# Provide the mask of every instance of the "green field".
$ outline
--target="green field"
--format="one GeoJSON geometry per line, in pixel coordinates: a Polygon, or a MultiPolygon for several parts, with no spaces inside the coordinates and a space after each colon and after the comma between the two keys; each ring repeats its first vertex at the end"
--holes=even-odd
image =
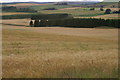
{"type": "Polygon", "coordinates": [[[29,7],[36,10],[37,10],[41,13],[47,14],[58,13],[65,13],[72,14],[72,16],[77,17],[89,17],[93,16],[102,15],[104,14],[104,11],[101,11],[97,9],[99,8],[95,8],[98,10],[92,11],[88,10],[91,8],[83,8],[73,9],[69,10],[71,9],[60,10],[60,9],[69,8],[75,8],[71,6],[74,6],[72,5],[45,5],[43,6],[37,6],[29,7]],[[42,10],[46,8],[55,8],[58,10],[42,10]]]}
{"type": "Polygon", "coordinates": [[[28,8],[34,9],[40,11],[47,8],[57,8],[55,9],[67,8],[71,7],[71,5],[56,5],[51,4],[47,5],[37,6],[32,6],[28,8]]]}
{"type": "MultiPolygon", "coordinates": [[[[100,11],[99,8],[95,8],[95,10],[94,11],[88,10],[91,8],[84,8],[70,9],[63,8],[56,10],[38,10],[38,12],[36,13],[29,13],[25,12],[20,14],[20,12],[4,12],[2,15],[4,20],[4,18],[7,19],[5,18],[11,19],[13,17],[14,18],[15,17],[19,19],[22,18],[30,18],[31,15],[38,14],[51,14],[62,13],[66,13],[70,14],[74,17],[79,17],[80,18],[81,17],[88,18],[92,17],[101,16],[101,18],[103,18],[102,15],[107,15],[105,14],[104,13],[105,11],[100,11]],[[62,9],[63,9],[64,10],[60,10],[62,9]]],[[[113,11],[118,9],[116,8],[110,8],[114,10],[113,11]]],[[[117,19],[115,15],[115,17],[113,16],[112,15],[113,19],[117,19]]],[[[112,19],[110,18],[109,17],[111,17],[110,15],[108,18],[108,16],[107,17],[108,19],[112,19]]],[[[38,9],[39,7],[43,8],[44,7],[39,6],[38,9]]],[[[106,19],[105,16],[104,18],[106,19]]],[[[104,9],[106,10],[106,8],[104,9]]]]}
{"type": "Polygon", "coordinates": [[[104,11],[101,11],[97,10],[93,11],[87,10],[90,8],[87,9],[83,9],[85,8],[82,9],[81,7],[81,9],[67,10],[56,10],[50,11],[48,10],[44,11],[46,10],[42,11],[39,12],[46,14],[60,13],[65,13],[72,14],[72,16],[77,17],[90,17],[99,15],[103,15],[104,13],[104,11]]]}
{"type": "Polygon", "coordinates": [[[109,8],[113,6],[114,5],[117,9],[119,4],[118,2],[102,2],[95,4],[99,6],[100,5],[105,5],[106,8],[109,8]]]}

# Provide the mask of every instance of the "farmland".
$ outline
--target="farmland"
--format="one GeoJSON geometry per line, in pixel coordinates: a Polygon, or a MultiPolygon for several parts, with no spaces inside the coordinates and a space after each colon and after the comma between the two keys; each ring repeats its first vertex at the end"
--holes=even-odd
{"type": "MultiPolygon", "coordinates": [[[[77,17],[93,17],[101,15],[105,15],[104,12],[105,11],[100,11],[99,8],[95,8],[97,9],[93,11],[88,10],[91,8],[80,8],[76,7],[78,8],[73,9],[75,8],[71,9],[67,8],[68,9],[63,8],[65,9],[53,10],[46,10],[42,11],[44,10],[40,11],[40,12],[44,14],[48,14],[59,13],[65,13],[72,14],[72,16],[77,17]]],[[[117,10],[119,9],[117,8],[110,8],[112,11],[117,10]]],[[[108,8],[104,8],[105,10],[108,8]]],[[[114,16],[113,17],[114,19],[114,16]]]]}
{"type": "Polygon", "coordinates": [[[59,5],[48,4],[48,5],[36,6],[31,6],[30,8],[40,11],[46,8],[50,8],[55,7],[57,9],[68,8],[73,6],[69,5],[61,5],[63,6],[59,5]]]}
{"type": "MultiPolygon", "coordinates": [[[[104,10],[105,11],[100,11],[100,8],[96,7],[93,7],[96,9],[91,11],[90,9],[92,8],[90,7],[89,8],[84,5],[81,4],[77,5],[79,4],[73,5],[62,5],[46,4],[37,4],[33,3],[35,4],[29,3],[20,3],[22,4],[18,3],[20,4],[9,4],[4,6],[16,6],[18,8],[23,8],[28,7],[26,8],[32,9],[38,11],[34,14],[47,14],[62,13],[66,13],[70,14],[74,17],[84,18],[82,17],[87,18],[93,17],[96,18],[100,18],[100,16],[104,16],[106,14],[104,14],[106,9],[110,8],[112,11],[117,11],[120,9],[116,7],[117,5],[118,7],[118,3],[98,3],[94,5],[87,5],[89,6],[96,6],[96,5],[98,6],[103,5],[107,5],[103,8],[104,10]],[[50,8],[55,8],[55,10],[46,10],[44,9],[48,9],[50,8]],[[114,5],[116,6],[113,8],[110,7],[113,6],[114,5]]],[[[14,12],[3,12],[3,16],[8,16],[8,17],[12,15],[25,14],[29,14],[27,15],[32,14],[34,13],[22,12],[16,12],[12,11],[14,12]]],[[[115,16],[117,15],[113,16],[113,14],[111,14],[112,16],[112,18],[111,17],[109,14],[107,17],[101,17],[103,18],[112,19],[113,17],[113,19],[117,19],[119,18],[115,16]]]]}
{"type": "Polygon", "coordinates": [[[118,14],[110,14],[108,15],[103,15],[95,16],[92,18],[96,18],[109,19],[120,19],[118,16],[118,14]]]}
{"type": "Polygon", "coordinates": [[[5,6],[15,6],[20,7],[24,6],[28,7],[32,5],[32,6],[35,5],[33,6],[42,5],[48,5],[46,4],[41,4],[29,3],[19,3],[15,4],[2,4],[5,6]]]}
{"type": "Polygon", "coordinates": [[[73,14],[71,15],[77,17],[78,16],[83,17],[87,17],[92,16],[101,15],[105,13],[102,11],[97,11],[99,10],[93,11],[80,9],[76,9],[74,10],[61,10],[47,11],[42,11],[40,12],[46,14],[59,13],[66,13],[73,14]],[[81,12],[81,13],[80,14],[80,12],[81,12]]]}
{"type": "MultiPolygon", "coordinates": [[[[89,8],[78,8],[74,9],[64,8],[61,10],[62,9],[58,10],[46,10],[38,11],[37,13],[33,13],[21,12],[2,12],[1,16],[7,16],[5,17],[9,16],[7,17],[11,16],[15,15],[13,16],[21,15],[19,16],[24,15],[22,16],[26,15],[39,14],[51,14],[62,13],[66,13],[70,14],[74,17],[85,18],[92,18],[90,17],[96,18],[111,19],[118,19],[118,17],[119,19],[118,14],[107,14],[109,15],[104,14],[104,11],[99,11],[101,10],[97,9],[94,11],[90,11],[89,8]],[[105,16],[107,17],[104,17],[105,16]]],[[[117,10],[118,10],[118,8],[111,8],[111,10],[114,10],[112,11],[117,10]]]]}
{"type": "MultiPolygon", "coordinates": [[[[74,5],[64,5],[44,4],[21,3],[17,4],[8,4],[4,6],[15,6],[18,8],[26,7],[38,11],[34,13],[24,12],[1,12],[4,13],[0,15],[0,17],[3,16],[4,18],[0,24],[2,24],[2,77],[5,78],[117,78],[118,76],[118,28],[116,28],[108,26],[98,26],[95,28],[72,28],[64,26],[65,27],[57,26],[52,27],[54,26],[47,27],[43,26],[39,27],[30,27],[29,24],[30,19],[31,15],[42,14],[66,13],[70,14],[75,18],[92,18],[113,19],[118,19],[118,14],[104,14],[105,11],[101,11],[100,12],[100,8],[95,8],[95,10],[90,10],[92,7],[89,8],[85,7],[86,5],[82,5],[83,7],[78,7],[81,6],[80,4],[74,5]],[[44,9],[49,9],[47,8],[55,8],[55,10],[46,10],[44,9]]],[[[103,8],[105,9],[109,8],[113,11],[118,10],[118,8],[111,8],[111,6],[116,5],[116,3],[110,4],[112,3],[98,3],[95,5],[107,5],[103,8]]]]}
{"type": "Polygon", "coordinates": [[[118,45],[117,47],[118,39],[118,30],[116,29],[111,29],[83,28],[74,28],[54,27],[40,27],[34,28],[24,27],[25,24],[27,27],[28,23],[27,25],[29,19],[16,19],[14,20],[3,20],[3,77],[6,78],[40,78],[38,77],[44,78],[42,77],[51,78],[102,78],[113,78],[117,77],[118,61],[117,53],[118,51],[118,45]],[[19,26],[19,25],[23,25],[23,26],[19,26]]]}
{"type": "Polygon", "coordinates": [[[21,12],[2,12],[1,14],[0,12],[0,16],[7,15],[12,15],[25,14],[29,14],[31,13],[21,12]]]}

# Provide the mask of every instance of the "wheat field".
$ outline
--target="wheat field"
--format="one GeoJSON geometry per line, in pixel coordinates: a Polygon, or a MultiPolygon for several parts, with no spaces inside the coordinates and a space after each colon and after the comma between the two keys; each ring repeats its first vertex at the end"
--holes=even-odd
{"type": "Polygon", "coordinates": [[[2,12],[1,14],[0,12],[0,16],[8,15],[12,15],[25,14],[30,14],[32,13],[22,12],[2,12]]]}
{"type": "Polygon", "coordinates": [[[3,59],[3,78],[113,78],[118,77],[118,44],[118,29],[107,29],[87,28],[75,28],[55,27],[24,27],[28,25],[28,23],[29,19],[15,19],[11,20],[3,20],[2,24],[3,32],[2,37],[3,35],[3,55],[2,53],[3,59]]]}

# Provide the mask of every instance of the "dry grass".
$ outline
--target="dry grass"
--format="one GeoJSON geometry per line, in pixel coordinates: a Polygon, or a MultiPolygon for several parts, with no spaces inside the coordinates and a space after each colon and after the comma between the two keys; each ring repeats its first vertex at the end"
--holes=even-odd
{"type": "Polygon", "coordinates": [[[23,14],[30,14],[32,13],[22,12],[2,12],[0,15],[0,16],[5,15],[10,15],[23,14]]]}
{"type": "Polygon", "coordinates": [[[119,14],[108,14],[104,15],[100,15],[92,17],[74,17],[77,18],[95,18],[108,19],[120,19],[118,15],[119,14]]]}
{"type": "MultiPolygon", "coordinates": [[[[28,25],[30,20],[32,19],[15,19],[9,20],[11,19],[4,20],[3,18],[2,23],[5,24],[13,24],[24,25],[28,25]]],[[[10,26],[12,27],[8,27],[10,28],[14,28],[14,26],[10,26]]],[[[19,28],[19,27],[15,27],[18,28],[19,28]]],[[[20,27],[20,28],[21,28],[22,27],[20,27]]]]}
{"type": "Polygon", "coordinates": [[[91,18],[96,18],[109,19],[120,19],[118,15],[119,14],[108,14],[106,15],[101,15],[93,17],[91,18]]]}
{"type": "Polygon", "coordinates": [[[16,21],[15,25],[16,24],[22,24],[26,25],[27,19],[23,19],[21,20],[15,19],[17,20],[4,20],[3,23],[4,23],[3,28],[3,77],[6,78],[34,78],[85,78],[102,78],[117,77],[117,72],[118,66],[117,68],[118,62],[118,54],[117,56],[118,50],[117,42],[118,36],[117,29],[96,29],[70,28],[51,27],[51,28],[47,27],[43,27],[35,28],[20,26],[5,25],[5,23],[9,24],[13,21],[14,22],[16,21]]]}

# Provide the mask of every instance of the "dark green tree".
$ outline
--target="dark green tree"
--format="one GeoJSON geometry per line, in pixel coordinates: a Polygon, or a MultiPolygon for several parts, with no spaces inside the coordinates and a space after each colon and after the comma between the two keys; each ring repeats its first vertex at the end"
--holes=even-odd
{"type": "Polygon", "coordinates": [[[95,10],[95,8],[90,8],[90,10],[95,10]]]}
{"type": "Polygon", "coordinates": [[[102,8],[100,8],[100,11],[104,11],[104,9],[102,8]]]}
{"type": "Polygon", "coordinates": [[[34,25],[34,27],[39,27],[39,20],[35,20],[34,25]]]}
{"type": "Polygon", "coordinates": [[[111,13],[111,9],[106,9],[105,14],[110,14],[111,13]]]}
{"type": "Polygon", "coordinates": [[[32,28],[33,26],[33,21],[31,20],[29,24],[32,28]]]}

